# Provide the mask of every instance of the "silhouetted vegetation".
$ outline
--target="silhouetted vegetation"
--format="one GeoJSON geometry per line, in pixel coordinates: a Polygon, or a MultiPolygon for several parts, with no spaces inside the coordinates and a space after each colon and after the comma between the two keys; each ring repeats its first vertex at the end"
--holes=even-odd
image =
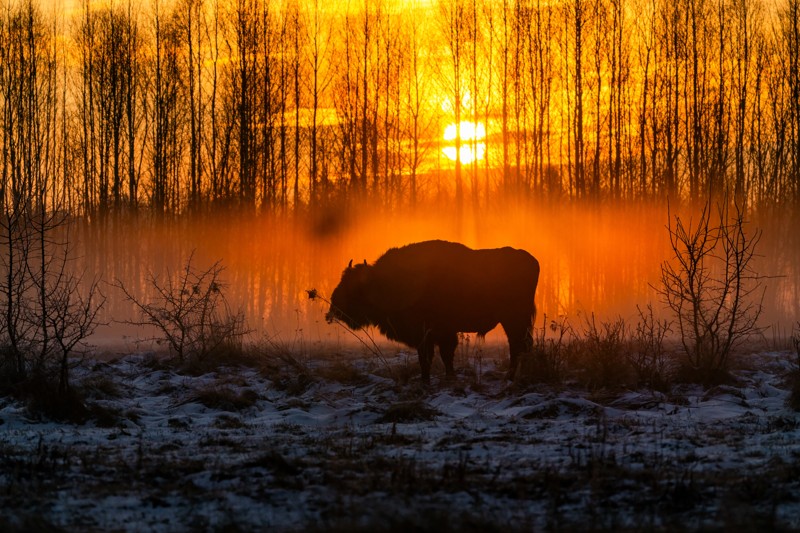
{"type": "Polygon", "coordinates": [[[166,345],[168,352],[182,362],[189,358],[200,360],[223,353],[234,356],[242,351],[242,345],[247,329],[243,313],[231,309],[226,300],[221,275],[224,270],[219,261],[204,270],[199,270],[191,264],[194,256],[190,256],[182,270],[178,273],[168,272],[163,280],[151,273],[148,278],[154,297],[149,301],[142,301],[130,291],[118,279],[117,286],[139,311],[141,319],[131,322],[135,325],[155,327],[156,333],[155,340],[166,345]]]}
{"type": "Polygon", "coordinates": [[[707,383],[723,379],[731,353],[737,346],[762,330],[758,323],[763,301],[763,277],[753,270],[753,261],[761,234],[758,230],[752,233],[746,231],[744,216],[737,204],[732,214],[726,205],[719,206],[716,215],[711,212],[711,204],[706,204],[697,221],[686,223],[679,217],[669,224],[670,242],[674,254],[673,261],[663,262],[661,282],[658,292],[673,316],[686,358],[685,365],[698,380],[707,383]]]}
{"type": "Polygon", "coordinates": [[[667,387],[670,381],[671,359],[666,344],[667,335],[671,332],[670,320],[657,318],[651,303],[645,309],[637,308],[639,319],[632,331],[630,348],[627,356],[630,363],[639,379],[640,383],[656,390],[661,390],[667,387]]]}

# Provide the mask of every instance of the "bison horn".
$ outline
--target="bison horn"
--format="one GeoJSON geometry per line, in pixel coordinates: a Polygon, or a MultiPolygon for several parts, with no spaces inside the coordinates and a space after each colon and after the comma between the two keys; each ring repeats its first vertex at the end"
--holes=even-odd
{"type": "Polygon", "coordinates": [[[353,260],[351,259],[348,265],[348,269],[351,268],[352,268],[352,266],[353,260]]]}

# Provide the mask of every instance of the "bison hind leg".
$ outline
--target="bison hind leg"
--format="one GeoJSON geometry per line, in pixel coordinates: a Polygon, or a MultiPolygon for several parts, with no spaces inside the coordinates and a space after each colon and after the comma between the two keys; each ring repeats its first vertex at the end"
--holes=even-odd
{"type": "Polygon", "coordinates": [[[510,354],[510,367],[508,375],[508,380],[513,380],[517,369],[520,355],[531,351],[533,345],[532,330],[532,325],[524,322],[501,322],[508,339],[510,354]]]}
{"type": "Polygon", "coordinates": [[[423,383],[428,384],[430,381],[430,370],[434,354],[434,342],[430,335],[426,335],[422,342],[417,349],[419,357],[419,361],[421,370],[421,375],[423,383]]]}
{"type": "Polygon", "coordinates": [[[454,361],[455,351],[458,344],[458,336],[456,332],[450,332],[439,337],[438,342],[440,354],[446,370],[446,378],[449,380],[455,380],[454,361]]]}

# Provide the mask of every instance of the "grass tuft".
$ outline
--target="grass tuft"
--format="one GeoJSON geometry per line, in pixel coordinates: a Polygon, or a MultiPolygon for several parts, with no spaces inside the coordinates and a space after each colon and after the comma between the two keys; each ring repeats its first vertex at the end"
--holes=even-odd
{"type": "Polygon", "coordinates": [[[241,411],[249,408],[255,405],[259,397],[257,393],[250,389],[238,390],[223,386],[214,385],[195,391],[188,401],[199,403],[210,409],[216,409],[230,412],[241,411]]]}
{"type": "Polygon", "coordinates": [[[609,322],[597,322],[593,314],[585,320],[583,336],[579,340],[580,347],[575,356],[575,364],[579,367],[578,374],[579,380],[590,390],[601,388],[616,388],[629,386],[635,383],[634,371],[627,356],[629,352],[627,327],[625,322],[622,318],[609,322]]]}
{"type": "Polygon", "coordinates": [[[336,361],[331,365],[324,365],[316,369],[316,375],[322,380],[335,382],[345,385],[358,386],[367,384],[370,380],[367,374],[352,364],[340,361],[336,361]]]}
{"type": "Polygon", "coordinates": [[[388,407],[382,416],[379,418],[378,423],[406,423],[432,420],[439,414],[437,410],[429,406],[423,400],[413,400],[396,403],[388,407]]]}

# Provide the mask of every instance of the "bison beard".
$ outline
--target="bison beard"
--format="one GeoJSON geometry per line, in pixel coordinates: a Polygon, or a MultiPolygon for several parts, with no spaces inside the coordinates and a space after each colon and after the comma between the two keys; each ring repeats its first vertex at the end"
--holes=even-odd
{"type": "Polygon", "coordinates": [[[354,330],[373,324],[387,337],[418,349],[423,382],[428,382],[434,347],[438,346],[449,380],[455,377],[453,362],[459,332],[475,332],[482,336],[501,323],[508,338],[511,362],[509,377],[513,379],[519,354],[530,350],[532,342],[531,330],[536,311],[534,300],[540,270],[538,261],[526,251],[509,248],[473,250],[461,244],[442,241],[427,241],[389,250],[372,265],[365,263],[347,267],[331,298],[331,306],[326,318],[330,322],[340,320],[354,330]]]}

